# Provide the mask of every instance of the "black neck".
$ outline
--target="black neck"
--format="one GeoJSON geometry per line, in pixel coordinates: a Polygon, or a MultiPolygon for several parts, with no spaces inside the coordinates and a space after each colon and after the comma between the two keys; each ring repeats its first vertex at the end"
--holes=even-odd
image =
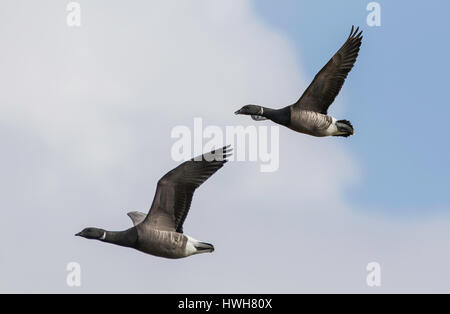
{"type": "Polygon", "coordinates": [[[262,116],[273,121],[274,122],[278,124],[284,125],[288,125],[290,122],[290,108],[289,106],[284,108],[278,109],[274,109],[263,107],[263,112],[262,116]]]}
{"type": "Polygon", "coordinates": [[[105,239],[101,240],[101,241],[110,243],[126,247],[135,247],[137,242],[138,236],[137,231],[135,227],[134,227],[124,231],[105,231],[106,233],[105,239]]]}

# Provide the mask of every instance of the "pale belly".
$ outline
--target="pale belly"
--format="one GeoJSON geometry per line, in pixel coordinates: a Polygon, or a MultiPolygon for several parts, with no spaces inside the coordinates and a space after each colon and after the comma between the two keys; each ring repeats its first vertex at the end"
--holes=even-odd
{"type": "Polygon", "coordinates": [[[323,137],[333,135],[337,130],[337,129],[334,123],[337,120],[329,116],[311,111],[299,110],[291,110],[291,122],[288,127],[294,131],[318,137],[323,137]]]}
{"type": "Polygon", "coordinates": [[[156,256],[174,259],[186,257],[186,244],[187,240],[185,236],[182,234],[174,232],[154,230],[149,232],[141,232],[139,235],[138,245],[137,245],[136,249],[144,253],[156,256]]]}

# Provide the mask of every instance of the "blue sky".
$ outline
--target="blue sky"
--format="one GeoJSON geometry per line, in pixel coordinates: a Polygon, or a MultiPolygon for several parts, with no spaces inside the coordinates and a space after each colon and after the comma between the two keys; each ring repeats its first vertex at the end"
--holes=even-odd
{"type": "Polygon", "coordinates": [[[352,201],[362,204],[369,210],[381,211],[394,215],[427,215],[436,211],[450,211],[450,168],[448,164],[450,153],[448,120],[450,109],[447,98],[450,48],[447,38],[449,2],[443,1],[411,2],[399,1],[381,1],[381,27],[369,27],[366,23],[366,6],[369,1],[305,1],[285,0],[279,1],[262,0],[254,2],[257,12],[270,24],[287,35],[296,46],[302,66],[311,80],[343,42],[352,24],[362,27],[364,31],[364,40],[360,55],[341,92],[346,101],[345,116],[351,120],[356,128],[357,135],[344,143],[356,155],[363,166],[363,179],[358,187],[349,191],[348,196],[352,201]]]}

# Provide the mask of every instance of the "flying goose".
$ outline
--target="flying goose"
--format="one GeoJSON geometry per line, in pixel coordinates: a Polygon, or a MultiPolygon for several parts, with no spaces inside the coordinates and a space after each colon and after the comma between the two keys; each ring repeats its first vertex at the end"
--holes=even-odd
{"type": "Polygon", "coordinates": [[[355,31],[353,25],[349,37],[343,45],[317,75],[298,101],[294,104],[281,109],[273,109],[255,105],[246,105],[234,114],[250,115],[254,120],[259,121],[269,119],[276,123],[287,127],[295,131],[319,137],[330,136],[340,136],[347,137],[354,134],[353,125],[348,120],[339,120],[327,114],[328,107],[333,103],[355,62],[359,52],[363,37],[362,32],[359,32],[359,26],[355,31]]]}
{"type": "Polygon", "coordinates": [[[183,233],[183,224],[189,211],[193,195],[196,189],[226,163],[231,152],[230,145],[186,161],[163,176],[158,182],[156,191],[152,205],[147,215],[139,212],[133,212],[127,213],[135,226],[127,230],[116,232],[95,228],[87,228],[75,235],[90,239],[97,240],[135,249],[148,254],[173,259],[187,257],[195,254],[213,252],[215,248],[212,244],[201,242],[183,233]]]}

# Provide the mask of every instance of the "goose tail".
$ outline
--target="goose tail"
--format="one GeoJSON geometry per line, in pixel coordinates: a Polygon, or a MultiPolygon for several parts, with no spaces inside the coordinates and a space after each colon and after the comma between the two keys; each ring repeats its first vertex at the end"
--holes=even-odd
{"type": "Polygon", "coordinates": [[[338,132],[333,136],[337,136],[348,137],[354,134],[354,129],[350,121],[346,120],[340,120],[336,121],[336,126],[338,130],[338,132]]]}
{"type": "Polygon", "coordinates": [[[195,245],[195,247],[197,251],[197,253],[213,252],[214,250],[214,246],[211,244],[203,242],[197,242],[195,245]]]}

